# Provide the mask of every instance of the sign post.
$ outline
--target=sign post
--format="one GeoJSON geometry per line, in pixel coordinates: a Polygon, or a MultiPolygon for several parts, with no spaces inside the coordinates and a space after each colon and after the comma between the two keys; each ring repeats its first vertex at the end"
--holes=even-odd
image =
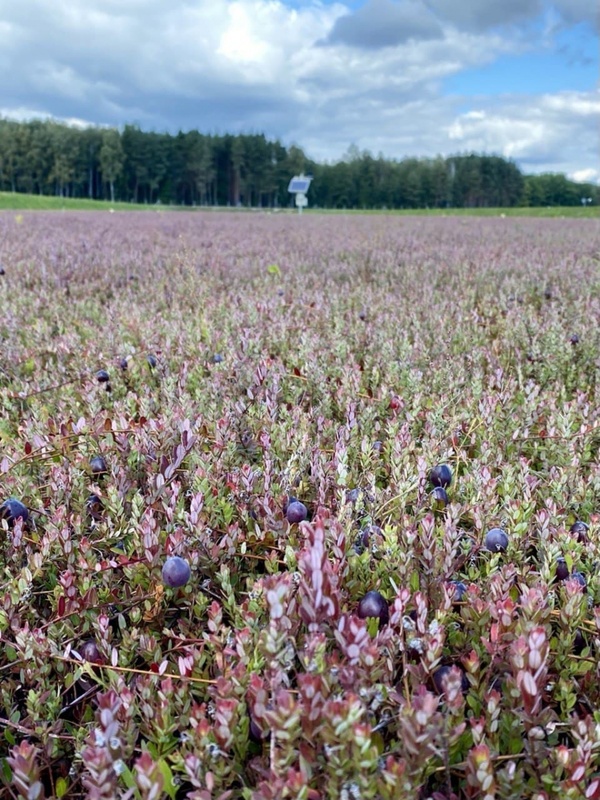
{"type": "Polygon", "coordinates": [[[288,191],[295,195],[295,204],[298,209],[298,213],[302,214],[302,209],[308,206],[308,199],[306,194],[312,180],[312,176],[301,175],[292,177],[288,186],[288,191]]]}

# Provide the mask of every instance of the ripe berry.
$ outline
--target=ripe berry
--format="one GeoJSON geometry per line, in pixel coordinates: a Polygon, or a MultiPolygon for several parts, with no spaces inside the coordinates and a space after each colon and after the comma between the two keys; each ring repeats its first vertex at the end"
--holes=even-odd
{"type": "Polygon", "coordinates": [[[580,342],[579,337],[577,334],[572,334],[570,338],[570,342],[572,345],[576,345],[580,342]]]}
{"type": "Polygon", "coordinates": [[[301,502],[297,500],[293,500],[288,504],[285,512],[287,521],[291,524],[297,524],[307,519],[308,511],[306,506],[301,502]]]}
{"type": "Polygon", "coordinates": [[[88,496],[86,503],[86,507],[89,514],[94,520],[98,521],[102,519],[103,505],[100,497],[96,494],[92,494],[88,496]]]}
{"type": "Polygon", "coordinates": [[[252,716],[250,716],[249,729],[249,736],[250,740],[256,743],[261,743],[269,735],[263,733],[261,729],[252,716]]]}
{"type": "Polygon", "coordinates": [[[119,362],[119,366],[122,371],[126,371],[128,368],[128,362],[127,358],[123,357],[124,358],[121,358],[119,362]]]}
{"type": "Polygon", "coordinates": [[[351,504],[356,503],[360,495],[360,489],[354,488],[346,491],[345,499],[346,503],[351,504]]]}
{"type": "Polygon", "coordinates": [[[105,459],[99,455],[93,457],[90,461],[90,466],[91,472],[95,475],[101,475],[107,473],[107,467],[105,459]]]}
{"type": "Polygon", "coordinates": [[[556,579],[559,581],[563,581],[567,579],[569,575],[569,570],[566,562],[564,558],[558,558],[556,562],[556,579]]]}
{"type": "Polygon", "coordinates": [[[589,526],[585,522],[578,520],[571,525],[570,529],[570,533],[577,536],[577,540],[581,543],[586,543],[588,539],[589,526]]]}
{"type": "Polygon", "coordinates": [[[587,582],[585,576],[581,572],[577,571],[573,571],[570,576],[570,580],[576,581],[583,589],[585,592],[587,588],[587,582]]]}
{"type": "Polygon", "coordinates": [[[388,604],[384,597],[379,592],[371,590],[365,595],[360,602],[358,607],[357,614],[361,619],[370,618],[378,618],[381,626],[388,623],[389,619],[389,609],[388,604]]]}
{"type": "Polygon", "coordinates": [[[156,368],[158,362],[157,361],[156,357],[152,354],[148,354],[147,357],[147,362],[149,365],[151,369],[152,369],[156,368]]]}
{"type": "Polygon", "coordinates": [[[379,526],[372,524],[364,527],[358,535],[354,545],[354,551],[360,555],[369,545],[372,540],[381,540],[383,536],[383,531],[379,526]]]}
{"type": "Polygon", "coordinates": [[[191,570],[189,564],[182,558],[178,556],[174,556],[167,558],[162,569],[162,578],[164,583],[171,588],[178,588],[184,586],[189,580],[191,576],[191,570]]]}
{"type": "Polygon", "coordinates": [[[443,510],[447,506],[449,502],[449,498],[447,493],[445,489],[441,486],[436,486],[431,493],[432,506],[434,510],[439,511],[443,510]]]}
{"type": "Polygon", "coordinates": [[[507,550],[509,540],[505,531],[499,528],[492,528],[486,535],[484,541],[484,549],[493,552],[503,552],[507,550]]]}
{"type": "Polygon", "coordinates": [[[83,660],[93,663],[100,664],[104,663],[105,660],[99,650],[96,642],[92,639],[87,639],[77,649],[83,660]]]}
{"type": "Polygon", "coordinates": [[[574,637],[573,644],[573,651],[575,655],[580,655],[583,650],[587,645],[584,637],[580,629],[577,629],[574,637]]]}
{"type": "Polygon", "coordinates": [[[433,486],[438,487],[446,488],[451,484],[452,478],[452,473],[450,467],[444,464],[442,465],[437,465],[430,470],[429,477],[429,481],[433,486]]]}
{"type": "Polygon", "coordinates": [[[212,362],[216,364],[221,363],[224,361],[222,354],[217,353],[212,356],[212,362]]]}
{"type": "Polygon", "coordinates": [[[454,587],[454,593],[453,602],[458,603],[462,602],[467,591],[467,587],[464,583],[459,581],[454,580],[449,582],[450,586],[454,587]]]}
{"type": "MultiPolygon", "coordinates": [[[[432,678],[434,686],[438,694],[442,695],[446,693],[447,682],[450,671],[453,667],[446,665],[440,667],[433,673],[432,678]]],[[[459,669],[461,676],[461,688],[463,692],[468,691],[469,683],[464,671],[460,666],[456,665],[455,668],[459,669]]]]}
{"type": "Polygon", "coordinates": [[[110,376],[106,370],[101,369],[96,372],[96,380],[100,383],[106,383],[110,380],[110,376]]]}
{"type": "Polygon", "coordinates": [[[4,268],[0,266],[0,276],[5,275],[5,270],[4,268]]]}
{"type": "Polygon", "coordinates": [[[6,520],[8,524],[12,527],[17,519],[20,517],[25,525],[29,517],[29,512],[25,505],[17,499],[13,497],[9,497],[0,507],[0,518],[6,520]]]}

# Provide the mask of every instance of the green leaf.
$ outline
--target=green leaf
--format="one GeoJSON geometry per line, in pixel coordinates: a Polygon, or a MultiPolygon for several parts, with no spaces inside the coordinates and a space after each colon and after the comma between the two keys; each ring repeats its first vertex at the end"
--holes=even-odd
{"type": "Polygon", "coordinates": [[[63,777],[58,777],[55,783],[55,787],[56,797],[59,798],[63,797],[68,794],[69,788],[69,784],[67,780],[63,777]]]}
{"type": "Polygon", "coordinates": [[[157,763],[164,780],[164,790],[171,799],[175,800],[177,792],[177,788],[174,784],[173,779],[173,774],[167,762],[163,758],[157,763]]]}
{"type": "Polygon", "coordinates": [[[135,778],[131,770],[124,763],[120,775],[120,777],[127,788],[131,790],[136,800],[141,800],[141,796],[136,784],[135,778]]]}
{"type": "Polygon", "coordinates": [[[0,760],[0,774],[3,778],[6,784],[10,786],[12,783],[12,771],[7,761],[4,758],[0,760]]]}
{"type": "Polygon", "coordinates": [[[278,265],[274,264],[272,264],[267,267],[267,271],[268,273],[274,275],[279,276],[281,275],[281,271],[278,265]]]}

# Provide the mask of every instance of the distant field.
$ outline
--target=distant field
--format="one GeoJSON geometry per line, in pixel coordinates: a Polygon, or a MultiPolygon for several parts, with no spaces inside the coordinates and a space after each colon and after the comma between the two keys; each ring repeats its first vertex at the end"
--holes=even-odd
{"type": "Polygon", "coordinates": [[[145,210],[149,208],[157,208],[138,204],[100,201],[77,198],[69,198],[5,192],[0,192],[0,209],[11,210],[107,210],[111,208],[115,210],[145,210]]]}
{"type": "MultiPolygon", "coordinates": [[[[351,213],[388,214],[430,216],[498,216],[502,214],[510,216],[596,218],[600,218],[600,207],[544,207],[542,208],[505,208],[429,209],[382,210],[308,209],[308,213],[332,213],[336,214],[351,213]]],[[[0,192],[0,210],[109,210],[122,211],[193,210],[188,207],[156,205],[101,201],[78,198],[65,198],[5,192],[0,192]]],[[[254,210],[245,208],[233,209],[220,208],[221,211],[247,211],[254,210]]],[[[296,213],[295,208],[278,209],[278,212],[296,213]]],[[[264,208],[265,213],[272,210],[264,208]]]]}

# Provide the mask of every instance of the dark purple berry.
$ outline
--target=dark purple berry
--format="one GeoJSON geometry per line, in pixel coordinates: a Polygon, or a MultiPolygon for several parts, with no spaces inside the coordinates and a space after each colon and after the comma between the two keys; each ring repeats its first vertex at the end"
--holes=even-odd
{"type": "Polygon", "coordinates": [[[99,455],[93,457],[90,461],[90,466],[91,472],[95,475],[101,475],[107,473],[107,467],[105,459],[99,455]]]}
{"type": "Polygon", "coordinates": [[[589,527],[584,521],[578,520],[572,524],[570,528],[570,533],[577,536],[578,542],[583,543],[588,542],[588,537],[589,527]]]}
{"type": "Polygon", "coordinates": [[[556,562],[556,579],[559,581],[563,581],[567,579],[569,575],[569,570],[566,562],[564,558],[558,558],[556,562]]]}
{"type": "Polygon", "coordinates": [[[0,507],[0,518],[6,520],[8,524],[12,527],[17,519],[21,518],[24,524],[27,523],[29,516],[29,512],[25,505],[17,499],[13,497],[9,497],[0,507]]]}
{"type": "Polygon", "coordinates": [[[156,367],[158,362],[157,361],[156,357],[152,354],[148,354],[146,358],[147,362],[151,369],[157,368],[156,367]]]}
{"type": "Polygon", "coordinates": [[[504,530],[497,528],[492,528],[486,535],[484,541],[484,548],[489,551],[494,552],[504,552],[507,550],[509,541],[508,537],[504,530]]]}
{"type": "Polygon", "coordinates": [[[363,528],[359,534],[354,545],[354,550],[360,555],[370,544],[373,539],[377,540],[381,540],[383,536],[383,531],[379,526],[372,524],[363,528]]]}
{"type": "Polygon", "coordinates": [[[372,446],[374,451],[380,453],[383,451],[383,442],[379,440],[376,440],[373,444],[372,446]]]}
{"type": "Polygon", "coordinates": [[[219,353],[217,353],[212,356],[212,362],[216,364],[221,363],[222,363],[224,359],[222,355],[219,353]]]}
{"type": "Polygon", "coordinates": [[[383,531],[379,525],[371,524],[362,529],[361,533],[363,542],[365,547],[368,546],[372,539],[382,539],[383,535],[383,531]]]}
{"type": "Polygon", "coordinates": [[[445,489],[440,486],[436,486],[431,493],[432,506],[434,510],[439,511],[445,509],[449,502],[449,498],[447,493],[445,489]]]}
{"type": "Polygon", "coordinates": [[[385,625],[389,620],[389,609],[387,601],[379,592],[372,590],[365,595],[360,602],[357,610],[357,614],[361,619],[370,618],[378,618],[380,621],[380,625],[385,625]]]}
{"type": "MultiPolygon", "coordinates": [[[[438,694],[442,695],[446,693],[447,682],[452,666],[445,665],[440,667],[433,673],[432,678],[435,689],[438,694]]],[[[469,683],[463,668],[457,665],[454,668],[459,670],[461,675],[461,689],[463,693],[468,691],[469,683]]]]}
{"type": "Polygon", "coordinates": [[[356,503],[360,495],[360,489],[354,488],[346,491],[345,499],[346,503],[351,504],[356,503]]]}
{"type": "Polygon", "coordinates": [[[452,473],[450,467],[444,464],[442,465],[437,465],[430,470],[429,477],[430,483],[435,487],[447,488],[451,484],[452,478],[452,473]]]}
{"type": "Polygon", "coordinates": [[[122,371],[126,371],[128,368],[128,362],[127,358],[123,357],[124,358],[121,358],[119,362],[119,366],[122,371]]]}
{"type": "Polygon", "coordinates": [[[577,334],[572,334],[570,338],[570,342],[572,345],[576,345],[580,342],[579,337],[577,334]]]}
{"type": "Polygon", "coordinates": [[[4,268],[0,266],[0,276],[6,275],[5,274],[5,270],[4,268]]]}
{"type": "Polygon", "coordinates": [[[76,649],[84,661],[98,664],[102,664],[105,660],[99,650],[96,642],[92,639],[87,639],[76,649]]]}
{"type": "Polygon", "coordinates": [[[86,504],[86,508],[89,514],[94,520],[98,521],[102,519],[103,505],[100,497],[95,494],[91,494],[87,499],[86,504]]]}
{"type": "Polygon", "coordinates": [[[459,581],[454,580],[449,582],[449,585],[454,588],[453,602],[458,603],[462,602],[467,591],[467,587],[464,583],[459,581]]]}
{"type": "Polygon", "coordinates": [[[585,576],[581,572],[577,571],[573,571],[570,576],[570,580],[575,581],[582,587],[585,592],[587,588],[587,582],[585,576]]]}
{"type": "Polygon", "coordinates": [[[575,655],[580,655],[583,650],[587,645],[584,637],[581,630],[577,629],[574,636],[573,645],[573,651],[575,655]]]}
{"type": "Polygon", "coordinates": [[[308,511],[306,506],[301,502],[297,500],[293,500],[288,504],[285,512],[287,521],[291,524],[297,524],[307,519],[308,511]]]}
{"type": "Polygon", "coordinates": [[[191,576],[191,570],[188,562],[178,556],[174,556],[167,558],[162,569],[162,578],[164,583],[171,588],[178,588],[184,586],[189,580],[191,576]]]}
{"type": "Polygon", "coordinates": [[[261,743],[268,736],[263,733],[261,729],[251,715],[249,725],[249,738],[253,741],[257,743],[261,743]]]}
{"type": "Polygon", "coordinates": [[[96,372],[96,380],[100,383],[107,383],[110,379],[109,373],[106,370],[102,369],[96,372]]]}

